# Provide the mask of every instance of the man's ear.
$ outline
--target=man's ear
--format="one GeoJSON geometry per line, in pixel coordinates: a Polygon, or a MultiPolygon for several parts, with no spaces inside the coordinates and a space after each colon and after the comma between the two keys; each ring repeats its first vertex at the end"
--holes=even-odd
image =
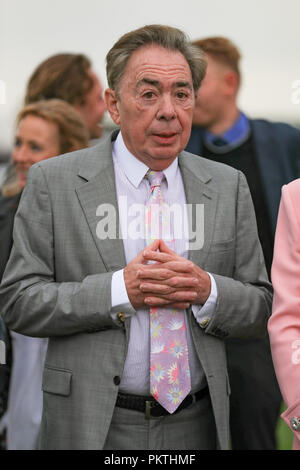
{"type": "Polygon", "coordinates": [[[119,125],[120,123],[120,115],[119,111],[118,100],[116,91],[109,88],[105,90],[105,94],[104,94],[107,107],[108,110],[115,124],[119,125]]]}
{"type": "Polygon", "coordinates": [[[227,71],[224,76],[224,82],[225,94],[229,96],[235,96],[237,92],[239,85],[239,80],[237,74],[233,71],[227,71]]]}

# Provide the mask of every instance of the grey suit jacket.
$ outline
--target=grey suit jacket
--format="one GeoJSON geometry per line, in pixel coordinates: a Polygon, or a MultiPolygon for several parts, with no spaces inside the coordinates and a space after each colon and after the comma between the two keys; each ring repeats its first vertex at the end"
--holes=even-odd
{"type": "MultiPolygon", "coordinates": [[[[40,446],[44,449],[102,449],[111,421],[125,360],[131,319],[124,320],[121,314],[114,320],[111,314],[111,280],[113,272],[126,266],[122,239],[98,239],[96,231],[98,221],[97,208],[102,203],[110,203],[118,210],[110,140],[115,137],[115,133],[97,146],[41,162],[31,168],[15,220],[13,249],[4,276],[0,292],[0,309],[9,328],[25,335],[50,338],[43,379],[44,403],[40,446]]],[[[209,387],[216,424],[219,448],[226,449],[229,441],[228,420],[228,401],[229,389],[223,340],[225,336],[254,337],[265,334],[267,320],[271,309],[272,289],[267,279],[251,200],[244,176],[234,169],[183,152],[178,156],[188,204],[204,204],[204,245],[202,249],[190,251],[190,259],[215,276],[218,292],[216,312],[203,328],[189,315],[191,332],[209,387]]]]}

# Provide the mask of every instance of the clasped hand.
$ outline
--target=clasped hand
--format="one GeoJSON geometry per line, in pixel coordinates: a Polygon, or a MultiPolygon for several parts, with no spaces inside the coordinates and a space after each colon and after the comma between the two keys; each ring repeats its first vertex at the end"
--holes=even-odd
{"type": "Polygon", "coordinates": [[[124,269],[124,278],[128,296],[132,306],[136,309],[148,307],[161,307],[185,309],[192,304],[204,304],[209,296],[211,287],[211,283],[209,275],[198,266],[191,261],[180,256],[173,251],[161,240],[157,240],[139,253],[124,269]]]}

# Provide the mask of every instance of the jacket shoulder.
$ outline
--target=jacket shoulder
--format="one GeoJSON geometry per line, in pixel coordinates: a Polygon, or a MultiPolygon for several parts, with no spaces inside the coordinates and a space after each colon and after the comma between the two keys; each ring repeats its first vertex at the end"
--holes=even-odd
{"type": "MultiPolygon", "coordinates": [[[[295,202],[296,206],[298,206],[298,202],[300,199],[300,178],[294,180],[288,184],[284,186],[283,187],[283,193],[288,193],[291,199],[295,202]]],[[[300,215],[300,209],[298,212],[299,212],[300,215]]]]}
{"type": "Polygon", "coordinates": [[[253,127],[254,131],[259,130],[267,130],[274,133],[274,134],[278,135],[278,133],[290,135],[292,134],[300,139],[300,129],[299,129],[292,125],[284,122],[273,122],[268,120],[262,119],[253,119],[250,121],[253,127]]]}
{"type": "Polygon", "coordinates": [[[104,140],[96,145],[47,159],[34,164],[30,169],[28,175],[30,181],[33,179],[40,179],[42,174],[46,179],[47,181],[55,184],[55,186],[60,185],[64,187],[69,184],[73,185],[78,176],[83,175],[83,176],[88,175],[87,179],[96,175],[112,164],[112,157],[111,142],[107,137],[104,140]]]}
{"type": "Polygon", "coordinates": [[[201,156],[190,153],[190,152],[185,151],[181,153],[182,158],[182,162],[194,172],[200,174],[204,172],[208,172],[211,176],[216,177],[220,177],[223,179],[225,178],[223,177],[234,178],[241,172],[231,166],[212,160],[206,158],[201,156]]]}
{"type": "Polygon", "coordinates": [[[53,157],[39,162],[32,167],[38,166],[44,170],[45,172],[66,169],[74,169],[75,171],[84,165],[88,165],[96,160],[100,160],[101,144],[91,147],[89,147],[53,157]]]}

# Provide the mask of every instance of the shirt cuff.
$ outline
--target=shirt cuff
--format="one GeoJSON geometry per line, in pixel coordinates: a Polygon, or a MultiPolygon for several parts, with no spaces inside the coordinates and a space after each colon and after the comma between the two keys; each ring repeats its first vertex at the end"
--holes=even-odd
{"type": "Polygon", "coordinates": [[[202,328],[205,328],[211,320],[215,312],[217,301],[218,295],[216,283],[214,277],[210,273],[206,273],[210,276],[211,282],[211,290],[210,294],[208,298],[203,306],[199,305],[192,305],[192,311],[196,320],[202,328]]]}
{"type": "Polygon", "coordinates": [[[113,318],[115,319],[117,313],[121,312],[124,314],[125,318],[132,315],[136,313],[135,309],[133,307],[130,302],[128,297],[124,279],[124,269],[114,272],[112,277],[111,286],[111,313],[113,318]]]}

